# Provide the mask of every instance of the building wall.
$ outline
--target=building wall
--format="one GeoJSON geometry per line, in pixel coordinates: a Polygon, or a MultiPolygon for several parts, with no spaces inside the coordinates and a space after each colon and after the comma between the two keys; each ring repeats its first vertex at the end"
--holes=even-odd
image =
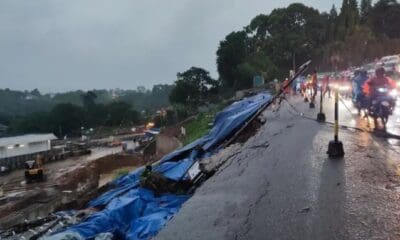
{"type": "Polygon", "coordinates": [[[0,159],[5,158],[15,157],[17,156],[26,155],[47,151],[49,151],[51,147],[50,145],[50,141],[43,141],[41,142],[35,142],[21,145],[7,146],[0,147],[0,159]]]}
{"type": "Polygon", "coordinates": [[[27,161],[36,159],[37,155],[40,154],[41,154],[46,157],[49,152],[50,151],[45,151],[47,152],[39,152],[31,154],[17,156],[6,158],[1,158],[0,161],[0,166],[4,166],[8,168],[10,170],[20,169],[24,169],[25,167],[25,162],[27,161]]]}
{"type": "Polygon", "coordinates": [[[50,141],[46,141],[36,142],[27,144],[10,146],[6,146],[0,147],[0,166],[4,166],[10,169],[10,170],[19,169],[25,168],[25,162],[29,160],[35,160],[38,154],[46,156],[49,152],[51,148],[50,141]]]}

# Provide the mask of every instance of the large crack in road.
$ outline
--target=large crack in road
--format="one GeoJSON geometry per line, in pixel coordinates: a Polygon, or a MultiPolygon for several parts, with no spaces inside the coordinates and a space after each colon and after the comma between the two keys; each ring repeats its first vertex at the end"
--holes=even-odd
{"type": "MultiPolygon", "coordinates": [[[[257,133],[239,148],[233,148],[232,157],[219,169],[217,173],[199,188],[191,199],[186,202],[180,211],[159,234],[155,239],[342,239],[399,239],[400,228],[399,224],[400,208],[398,202],[400,195],[397,191],[399,180],[396,170],[398,154],[389,148],[382,148],[382,143],[377,142],[369,133],[343,129],[340,135],[344,143],[346,155],[343,160],[335,161],[329,160],[326,154],[328,142],[333,139],[331,125],[320,124],[298,115],[284,102],[279,110],[263,112],[268,122],[257,133]]],[[[316,109],[310,109],[296,97],[288,100],[305,115],[316,116],[316,109]]],[[[327,111],[333,110],[327,106],[327,111]]],[[[329,120],[331,115],[327,114],[329,120]]]]}

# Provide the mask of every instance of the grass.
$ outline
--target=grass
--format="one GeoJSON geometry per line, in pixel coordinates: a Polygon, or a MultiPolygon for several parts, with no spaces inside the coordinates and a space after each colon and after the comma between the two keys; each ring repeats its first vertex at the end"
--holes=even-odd
{"type": "Polygon", "coordinates": [[[114,175],[114,179],[117,179],[118,178],[126,175],[129,174],[130,170],[129,172],[129,169],[125,169],[127,168],[123,169],[120,169],[116,171],[114,175]]]}
{"type": "Polygon", "coordinates": [[[203,136],[208,133],[209,129],[208,123],[209,124],[212,120],[204,113],[202,113],[197,115],[196,119],[184,125],[184,127],[186,130],[186,135],[183,139],[183,145],[186,145],[203,136]]]}
{"type": "Polygon", "coordinates": [[[202,137],[208,133],[212,126],[212,124],[217,113],[223,109],[226,105],[227,104],[221,104],[214,107],[207,112],[203,113],[199,113],[194,120],[189,122],[184,125],[184,127],[186,130],[186,135],[182,140],[183,145],[186,145],[202,137]]]}

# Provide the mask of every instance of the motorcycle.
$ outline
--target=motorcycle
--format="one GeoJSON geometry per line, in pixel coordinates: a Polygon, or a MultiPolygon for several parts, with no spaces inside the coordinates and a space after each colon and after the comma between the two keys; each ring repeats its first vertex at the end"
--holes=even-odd
{"type": "Polygon", "coordinates": [[[374,119],[375,125],[376,127],[378,118],[380,118],[382,122],[384,129],[386,129],[386,125],[388,121],[390,115],[392,115],[395,105],[396,98],[397,94],[397,90],[390,90],[389,88],[385,87],[380,87],[376,89],[371,102],[368,108],[367,109],[367,114],[374,119]]]}

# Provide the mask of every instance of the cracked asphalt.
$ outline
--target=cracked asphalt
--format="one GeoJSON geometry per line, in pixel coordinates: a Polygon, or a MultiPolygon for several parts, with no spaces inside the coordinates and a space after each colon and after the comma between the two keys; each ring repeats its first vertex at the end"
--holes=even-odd
{"type": "MultiPolygon", "coordinates": [[[[350,129],[342,129],[339,136],[343,142],[346,154],[342,160],[332,160],[328,158],[326,152],[329,141],[333,139],[332,125],[318,123],[305,117],[316,118],[318,106],[312,110],[297,97],[290,97],[289,102],[297,109],[293,109],[285,100],[277,111],[267,110],[264,114],[267,120],[257,133],[239,148],[234,148],[227,162],[221,166],[217,173],[200,187],[155,239],[329,239],[400,239],[400,195],[398,191],[400,187],[400,162],[398,146],[390,142],[375,137],[367,132],[350,129]],[[301,117],[297,111],[304,113],[301,117]]],[[[351,123],[354,117],[342,109],[342,123],[351,123]]],[[[328,121],[332,120],[332,104],[327,102],[325,107],[328,121]]]]}

